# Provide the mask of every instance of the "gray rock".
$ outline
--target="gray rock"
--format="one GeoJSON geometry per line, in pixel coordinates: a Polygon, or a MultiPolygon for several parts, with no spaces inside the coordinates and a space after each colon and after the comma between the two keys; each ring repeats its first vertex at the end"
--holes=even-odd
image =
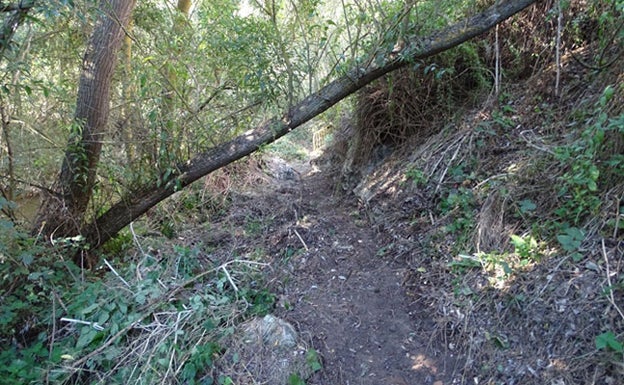
{"type": "Polygon", "coordinates": [[[252,319],[244,324],[223,344],[227,351],[217,364],[219,375],[230,377],[237,384],[261,384],[288,385],[290,376],[295,375],[304,380],[311,376],[313,370],[306,358],[307,348],[291,324],[273,315],[266,315],[265,317],[252,319]]]}

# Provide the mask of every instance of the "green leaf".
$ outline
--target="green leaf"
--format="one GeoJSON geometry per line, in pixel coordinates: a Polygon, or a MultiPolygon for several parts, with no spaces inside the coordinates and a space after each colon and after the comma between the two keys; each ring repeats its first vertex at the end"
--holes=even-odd
{"type": "Polygon", "coordinates": [[[21,258],[22,263],[27,266],[31,265],[32,264],[34,260],[34,256],[30,253],[25,252],[20,256],[21,258]]]}
{"type": "Polygon", "coordinates": [[[569,227],[564,230],[564,234],[560,234],[556,237],[559,242],[564,250],[570,252],[577,251],[581,245],[586,235],[579,229],[575,227],[569,227]]]}
{"type": "Polygon", "coordinates": [[[95,303],[85,308],[80,311],[81,314],[84,315],[88,314],[99,308],[99,304],[97,303],[95,303]]]}
{"type": "Polygon", "coordinates": [[[110,314],[107,312],[102,312],[98,318],[98,319],[97,323],[100,325],[104,325],[109,319],[110,318],[110,314]]]}
{"type": "Polygon", "coordinates": [[[97,331],[89,326],[86,326],[81,329],[81,333],[76,344],[76,348],[81,349],[89,345],[96,337],[98,333],[97,331]]]}
{"type": "Polygon", "coordinates": [[[288,381],[288,385],[306,385],[304,381],[300,378],[300,376],[296,374],[291,374],[289,377],[288,381]]]}
{"type": "Polygon", "coordinates": [[[41,272],[34,272],[30,274],[29,273],[28,278],[30,280],[34,280],[32,281],[38,280],[41,276],[45,275],[41,272]]]}
{"type": "Polygon", "coordinates": [[[524,246],[525,246],[525,240],[521,237],[517,235],[513,234],[511,236],[511,241],[515,248],[520,248],[524,246]]]}
{"type": "Polygon", "coordinates": [[[216,326],[215,322],[211,319],[209,317],[203,324],[205,331],[210,331],[215,329],[216,327],[216,326]]]}
{"type": "Polygon", "coordinates": [[[306,361],[310,367],[314,372],[316,372],[322,369],[322,366],[319,359],[317,351],[313,349],[311,349],[307,352],[306,357],[306,361]]]}
{"type": "Polygon", "coordinates": [[[230,376],[219,376],[218,381],[219,385],[233,385],[234,383],[230,376]]]}
{"type": "Polygon", "coordinates": [[[607,331],[597,336],[595,340],[595,345],[598,350],[608,348],[612,350],[620,353],[624,352],[624,346],[617,338],[615,334],[611,331],[607,331]]]}
{"type": "Polygon", "coordinates": [[[145,304],[146,300],[146,296],[144,292],[141,291],[135,294],[135,301],[140,305],[141,305],[145,304]]]}
{"type": "Polygon", "coordinates": [[[537,207],[535,203],[530,200],[525,199],[520,202],[520,211],[523,213],[534,211],[536,208],[537,207]]]}
{"type": "Polygon", "coordinates": [[[600,102],[603,106],[613,97],[615,91],[612,85],[608,85],[603,92],[603,93],[601,97],[600,102]]]}
{"type": "Polygon", "coordinates": [[[501,265],[506,276],[507,275],[511,275],[513,272],[512,268],[511,268],[507,262],[503,261],[502,263],[501,261],[501,265]]]}

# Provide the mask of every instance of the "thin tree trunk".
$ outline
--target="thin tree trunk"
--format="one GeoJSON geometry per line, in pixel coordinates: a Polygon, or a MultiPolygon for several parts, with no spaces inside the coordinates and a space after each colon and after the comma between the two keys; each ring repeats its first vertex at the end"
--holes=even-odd
{"type": "Polygon", "coordinates": [[[92,34],[83,59],[74,120],[60,173],[55,189],[58,195],[50,195],[46,197],[38,213],[33,231],[47,236],[65,237],[79,234],[93,193],[103,140],[106,131],[109,112],[109,101],[110,87],[118,53],[122,42],[123,33],[135,4],[135,0],[102,0],[100,4],[101,15],[92,34]]]}
{"type": "MultiPolygon", "coordinates": [[[[2,132],[2,136],[0,139],[0,156],[5,151],[6,153],[8,180],[8,184],[5,186],[0,185],[0,197],[1,197],[10,202],[14,200],[15,177],[14,168],[14,156],[10,130],[11,126],[10,116],[6,112],[4,106],[0,103],[0,121],[2,132]]],[[[3,204],[4,205],[0,205],[0,211],[13,221],[16,220],[12,206],[3,204]]]]}
{"type": "Polygon", "coordinates": [[[135,111],[136,107],[134,102],[136,90],[132,77],[133,73],[132,66],[132,57],[133,41],[130,35],[133,28],[133,21],[129,20],[125,36],[123,40],[123,64],[122,97],[122,106],[120,118],[117,124],[117,128],[122,139],[126,157],[128,164],[132,164],[135,158],[135,153],[136,147],[134,143],[135,137],[132,128],[136,127],[135,111]]]}
{"type": "Polygon", "coordinates": [[[0,3],[0,12],[10,13],[5,19],[2,26],[0,28],[0,61],[4,56],[5,52],[9,46],[14,35],[17,29],[24,21],[29,11],[35,6],[35,0],[23,0],[15,3],[4,5],[0,3]]]}
{"type": "Polygon", "coordinates": [[[556,70],[555,93],[555,97],[560,98],[560,88],[561,66],[561,45],[562,23],[563,16],[561,0],[558,0],[557,7],[558,14],[557,21],[556,46],[556,70]]]}
{"type": "Polygon", "coordinates": [[[497,98],[500,92],[501,80],[502,77],[501,72],[501,64],[500,49],[499,32],[499,28],[500,27],[496,26],[495,31],[495,94],[497,98]]]}
{"type": "Polygon", "coordinates": [[[248,155],[264,145],[272,142],[320,114],[359,89],[390,72],[407,65],[413,60],[422,59],[443,52],[487,31],[499,23],[540,0],[512,0],[498,3],[480,14],[448,27],[426,38],[415,41],[408,41],[401,55],[397,55],[395,59],[389,58],[383,66],[373,65],[366,69],[357,69],[334,81],[315,93],[310,95],[289,109],[283,116],[275,118],[236,138],[198,155],[178,167],[179,172],[164,181],[155,181],[151,184],[128,194],[92,223],[85,227],[82,233],[91,247],[97,247],[116,235],[118,231],[146,212],[150,208],[191,183],[215,170],[248,155]],[[411,60],[400,60],[402,56],[411,60]]]}

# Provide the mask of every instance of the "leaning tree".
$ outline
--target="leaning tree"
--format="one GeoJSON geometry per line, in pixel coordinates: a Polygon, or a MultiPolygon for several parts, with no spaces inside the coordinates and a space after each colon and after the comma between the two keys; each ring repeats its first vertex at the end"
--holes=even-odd
{"type": "MultiPolygon", "coordinates": [[[[360,65],[289,107],[285,112],[230,140],[212,147],[170,167],[171,172],[154,180],[135,186],[107,209],[92,219],[86,215],[93,194],[109,109],[109,94],[117,53],[121,46],[125,30],[135,2],[126,0],[101,0],[101,12],[84,54],[75,115],[60,174],[51,192],[47,194],[36,221],[34,233],[56,238],[82,236],[90,248],[96,248],[115,236],[118,232],[158,203],[202,177],[253,152],[287,134],[375,80],[414,61],[432,56],[456,46],[484,32],[536,2],[538,0],[516,0],[500,1],[480,13],[442,29],[428,36],[411,36],[400,44],[399,49],[364,65],[360,65]]],[[[75,262],[82,264],[82,257],[78,255],[75,262]]]]}

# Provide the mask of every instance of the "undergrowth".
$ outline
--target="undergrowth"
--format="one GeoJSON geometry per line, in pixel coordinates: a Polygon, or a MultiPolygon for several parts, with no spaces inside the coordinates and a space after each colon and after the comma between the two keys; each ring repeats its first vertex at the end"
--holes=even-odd
{"type": "MultiPolygon", "coordinates": [[[[483,350],[482,362],[500,362],[500,372],[493,374],[465,367],[465,375],[513,379],[525,378],[519,360],[510,358],[514,345],[521,346],[523,337],[515,335],[510,322],[530,323],[536,312],[569,329],[584,324],[583,332],[550,347],[567,363],[581,361],[584,365],[559,375],[570,381],[585,381],[592,370],[613,381],[621,372],[624,314],[619,306],[623,293],[624,276],[621,272],[621,243],[624,226],[624,116],[618,96],[624,91],[621,85],[611,84],[592,101],[584,100],[571,103],[576,112],[550,130],[563,133],[559,136],[526,139],[515,127],[523,127],[516,111],[501,111],[480,123],[480,131],[460,131],[447,140],[449,148],[424,164],[414,163],[407,168],[405,178],[436,203],[430,210],[431,220],[443,226],[431,230],[426,240],[435,252],[433,257],[451,271],[453,300],[443,306],[459,307],[459,313],[479,310],[484,320],[453,320],[463,324],[462,338],[472,341],[465,347],[470,351],[483,350]],[[562,300],[556,288],[565,285],[565,271],[576,271],[579,287],[562,300]],[[509,149],[525,148],[522,152],[502,150],[497,160],[489,150],[502,144],[509,149]],[[522,321],[507,308],[520,308],[528,318],[522,321]],[[583,309],[592,309],[574,320],[567,318],[570,307],[575,315],[583,309]],[[506,309],[496,322],[485,314],[498,314],[506,309]],[[551,305],[567,304],[552,313],[551,305]],[[501,127],[511,136],[500,138],[501,127]],[[467,164],[473,165],[470,174],[463,171],[467,164]],[[508,112],[511,122],[500,118],[508,112]],[[509,302],[497,303],[502,298],[510,297],[509,302]],[[491,169],[491,161],[498,165],[499,169],[491,169]],[[443,171],[434,165],[445,164],[443,171]]],[[[531,333],[553,339],[557,332],[536,327],[531,333]]],[[[421,267],[414,274],[420,277],[430,270],[435,274],[432,267],[421,267]]],[[[537,343],[533,354],[540,357],[545,346],[537,343]]],[[[420,153],[415,159],[424,159],[420,153]]]]}
{"type": "Polygon", "coordinates": [[[61,384],[146,384],[150,383],[225,384],[228,380],[212,372],[213,363],[223,351],[219,340],[233,332],[234,326],[250,316],[266,314],[273,306],[274,296],[258,285],[260,262],[235,257],[220,263],[212,263],[199,247],[176,247],[165,253],[153,247],[144,248],[138,243],[139,253],[130,261],[108,260],[95,272],[81,271],[72,263],[63,261],[63,251],[40,247],[30,238],[18,232],[8,222],[3,222],[0,259],[1,297],[0,317],[0,384],[50,383],[61,384]]]}

